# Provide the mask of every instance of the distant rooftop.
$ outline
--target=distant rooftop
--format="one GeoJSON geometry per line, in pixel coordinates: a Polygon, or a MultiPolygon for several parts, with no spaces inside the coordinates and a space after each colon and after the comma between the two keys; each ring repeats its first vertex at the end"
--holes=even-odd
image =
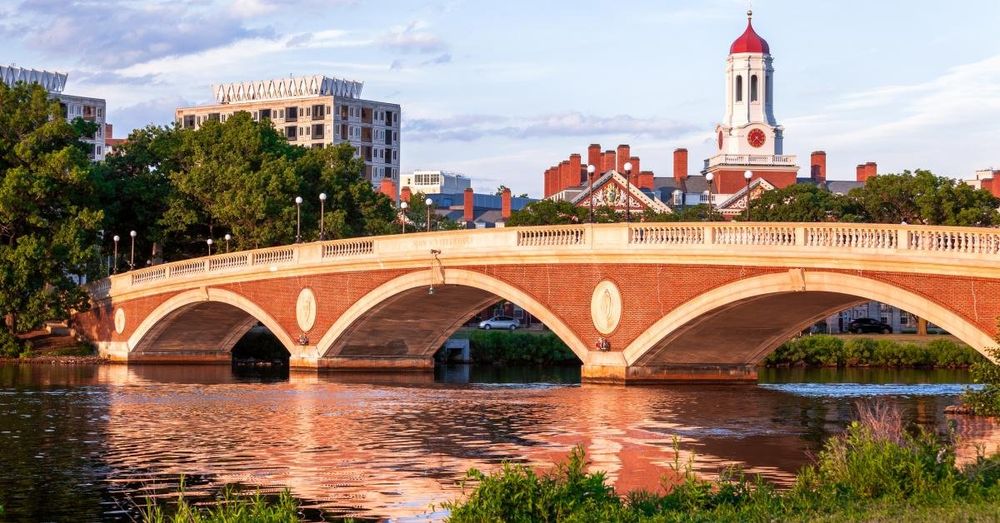
{"type": "Polygon", "coordinates": [[[10,86],[19,82],[39,84],[49,92],[57,93],[61,93],[65,86],[69,74],[28,69],[11,65],[9,66],[0,66],[0,81],[10,86]]]}
{"type": "Polygon", "coordinates": [[[352,98],[360,98],[364,82],[346,80],[328,77],[321,75],[312,76],[294,77],[213,85],[212,89],[217,101],[222,104],[260,101],[324,95],[325,96],[338,96],[352,98]]]}

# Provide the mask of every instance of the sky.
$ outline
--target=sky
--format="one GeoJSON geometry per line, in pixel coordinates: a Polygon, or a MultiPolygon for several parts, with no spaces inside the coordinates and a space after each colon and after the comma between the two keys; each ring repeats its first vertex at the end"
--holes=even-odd
{"type": "MultiPolygon", "coordinates": [[[[714,129],[724,112],[724,65],[730,44],[746,27],[747,0],[503,0],[0,0],[0,60],[24,67],[69,72],[65,93],[106,98],[116,137],[149,124],[170,125],[175,107],[212,102],[212,83],[320,74],[365,82],[363,97],[402,105],[401,169],[448,169],[469,175],[476,190],[491,191],[501,184],[540,197],[545,169],[597,142],[607,150],[625,142],[658,177],[671,175],[673,148],[689,148],[692,173],[713,152],[714,129]]],[[[1000,40],[996,36],[1000,5],[996,0],[964,0],[960,2],[755,0],[754,29],[769,42],[775,69],[775,115],[785,130],[785,154],[797,154],[801,175],[807,175],[810,151],[827,151],[829,179],[854,179],[854,165],[876,160],[882,173],[922,168],[955,178],[971,178],[976,169],[1000,166],[1000,40]]]]}

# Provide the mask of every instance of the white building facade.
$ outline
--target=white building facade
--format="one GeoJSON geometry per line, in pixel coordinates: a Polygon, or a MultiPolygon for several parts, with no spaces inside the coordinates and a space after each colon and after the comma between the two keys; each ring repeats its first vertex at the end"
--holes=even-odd
{"type": "Polygon", "coordinates": [[[471,187],[471,180],[463,174],[438,170],[416,170],[411,173],[404,174],[401,178],[400,189],[408,186],[413,193],[421,192],[425,194],[458,194],[471,187]]]}
{"type": "Polygon", "coordinates": [[[399,182],[401,107],[397,104],[361,99],[363,83],[317,75],[311,76],[222,84],[212,86],[217,104],[180,108],[175,111],[175,121],[184,129],[198,129],[207,121],[214,120],[223,122],[237,112],[248,112],[256,121],[267,120],[286,137],[290,143],[306,147],[323,147],[347,142],[355,148],[355,156],[365,161],[365,177],[377,188],[383,179],[399,182]]]}
{"type": "Polygon", "coordinates": [[[59,101],[63,114],[68,121],[72,121],[77,118],[96,124],[97,128],[93,136],[83,136],[80,140],[89,145],[89,156],[92,161],[102,161],[107,153],[104,139],[106,116],[106,103],[105,99],[65,94],[63,92],[69,74],[56,72],[42,71],[12,66],[0,66],[0,81],[9,86],[13,86],[18,83],[31,83],[40,85],[49,93],[52,98],[59,101]]]}

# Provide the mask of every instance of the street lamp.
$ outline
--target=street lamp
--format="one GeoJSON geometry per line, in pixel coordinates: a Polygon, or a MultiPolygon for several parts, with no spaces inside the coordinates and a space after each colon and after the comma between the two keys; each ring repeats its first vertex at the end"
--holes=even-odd
{"type": "Polygon", "coordinates": [[[708,214],[710,220],[714,209],[712,197],[712,189],[713,187],[714,173],[709,172],[711,173],[707,173],[705,177],[708,185],[707,194],[708,192],[708,214]]]}
{"type": "Polygon", "coordinates": [[[134,269],[134,262],[135,240],[137,233],[134,229],[130,231],[131,243],[131,251],[130,260],[129,267],[130,265],[130,270],[134,269]]]}
{"type": "Polygon", "coordinates": [[[213,243],[213,239],[209,238],[206,241],[208,248],[208,256],[211,256],[212,254],[211,250],[212,248],[213,243]]]}
{"type": "Polygon", "coordinates": [[[595,171],[596,173],[596,168],[592,163],[587,166],[588,181],[589,201],[589,219],[590,223],[594,223],[594,211],[593,178],[595,171]]]}
{"type": "Polygon", "coordinates": [[[402,233],[405,234],[406,228],[406,210],[408,207],[408,202],[404,201],[400,203],[401,215],[402,229],[402,233]]]}
{"type": "Polygon", "coordinates": [[[675,207],[679,206],[683,206],[682,190],[676,188],[672,193],[673,199],[673,203],[675,207]]]}
{"type": "Polygon", "coordinates": [[[745,207],[746,209],[746,220],[750,222],[750,182],[752,178],[753,174],[749,169],[744,172],[744,177],[746,181],[745,207]]]}
{"type": "Polygon", "coordinates": [[[626,172],[626,194],[627,198],[626,203],[626,222],[630,222],[631,198],[630,200],[631,190],[631,182],[630,180],[632,168],[633,167],[631,162],[627,162],[623,165],[626,172]]]}
{"type": "Polygon", "coordinates": [[[425,201],[426,209],[426,227],[428,233],[431,229],[431,208],[434,202],[429,196],[425,201]]]}
{"type": "Polygon", "coordinates": [[[229,243],[232,238],[231,234],[227,233],[226,235],[225,233],[224,239],[226,243],[226,253],[229,253],[229,243]]]}
{"type": "Polygon", "coordinates": [[[302,197],[297,196],[294,201],[296,205],[297,215],[297,220],[296,237],[295,242],[300,244],[301,240],[301,205],[303,201],[302,197]]]}
{"type": "Polygon", "coordinates": [[[321,205],[320,226],[320,239],[322,242],[325,238],[325,227],[324,220],[325,202],[327,198],[326,193],[320,193],[319,197],[321,205]]]}
{"type": "Polygon", "coordinates": [[[114,247],[114,256],[113,269],[113,273],[117,274],[118,266],[118,242],[121,240],[119,235],[113,235],[114,247]]]}

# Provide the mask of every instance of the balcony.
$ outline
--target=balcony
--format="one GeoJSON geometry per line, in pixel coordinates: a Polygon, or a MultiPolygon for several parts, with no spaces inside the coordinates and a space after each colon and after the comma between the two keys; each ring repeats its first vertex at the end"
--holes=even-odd
{"type": "Polygon", "coordinates": [[[793,167],[796,165],[796,155],[761,155],[745,154],[741,155],[727,154],[720,154],[704,160],[704,168],[706,169],[717,166],[770,166],[793,167]]]}

